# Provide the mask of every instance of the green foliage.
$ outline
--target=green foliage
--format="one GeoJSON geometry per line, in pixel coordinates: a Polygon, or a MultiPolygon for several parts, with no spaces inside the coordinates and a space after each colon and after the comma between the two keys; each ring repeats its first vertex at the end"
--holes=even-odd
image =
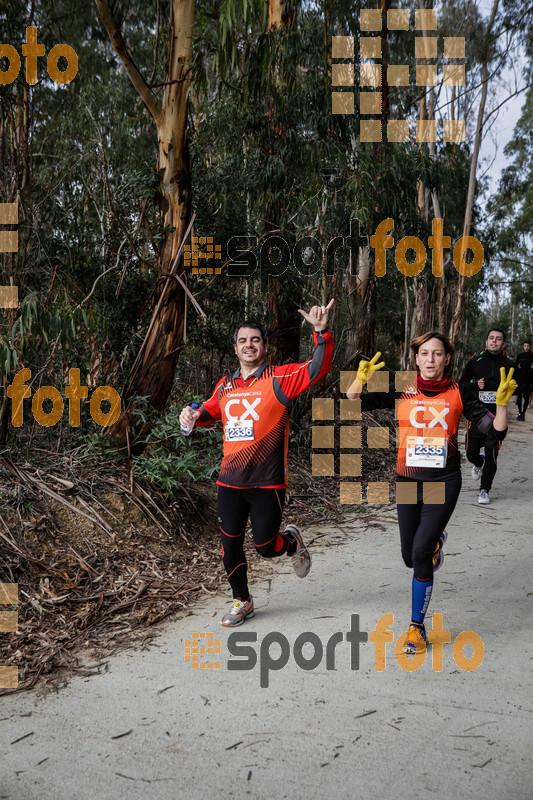
{"type": "MultiPolygon", "coordinates": [[[[134,409],[137,429],[149,420],[153,423],[145,441],[145,446],[141,454],[133,455],[133,469],[136,477],[145,480],[168,493],[179,493],[181,486],[193,483],[212,481],[218,471],[222,455],[222,444],[220,431],[207,430],[197,427],[189,437],[184,437],[180,431],[179,415],[183,406],[194,402],[201,403],[201,398],[186,393],[181,403],[171,405],[165,414],[158,415],[150,404],[148,397],[135,397],[129,404],[134,409]]],[[[107,461],[118,463],[122,461],[127,450],[117,439],[104,435],[100,432],[85,435],[83,452],[87,454],[95,454],[107,461]]],[[[138,431],[134,428],[131,432],[132,440],[138,431]]]]}
{"type": "MultiPolygon", "coordinates": [[[[225,255],[232,236],[252,236],[251,255],[259,266],[267,233],[275,228],[291,248],[304,237],[314,237],[324,252],[335,237],[371,236],[382,219],[393,217],[395,243],[408,234],[427,242],[432,222],[421,218],[417,203],[418,182],[437,192],[447,235],[456,241],[462,230],[470,156],[468,145],[437,144],[434,159],[426,147],[360,143],[358,115],[331,115],[330,42],[338,34],[358,38],[361,1],[284,3],[292,23],[267,32],[267,3],[263,0],[197,0],[193,41],[193,70],[188,119],[188,144],[191,157],[195,234],[212,236],[225,255]]],[[[88,366],[88,334],[97,342],[109,339],[121,371],[118,383],[124,383],[146,332],[151,313],[158,250],[166,233],[156,205],[158,143],[154,124],[120,62],[92,2],[76,5],[70,0],[34,0],[35,23],[47,51],[58,42],[68,42],[79,55],[79,75],[65,87],[51,83],[40,59],[38,84],[30,90],[29,154],[14,151],[8,127],[20,109],[25,89],[22,78],[0,89],[0,186],[3,202],[23,172],[24,158],[31,156],[31,182],[21,194],[20,250],[15,268],[4,258],[0,284],[17,282],[23,302],[15,315],[2,317],[0,332],[0,369],[7,378],[22,365],[59,371],[67,359],[88,366]]],[[[225,367],[233,365],[232,331],[238,321],[251,313],[267,321],[272,282],[257,270],[246,277],[232,277],[225,268],[220,276],[188,276],[187,283],[208,317],[202,321],[189,306],[184,353],[180,354],[176,386],[190,388],[192,378],[199,394],[208,393],[225,367]]],[[[144,455],[136,457],[136,468],[171,491],[181,481],[208,474],[218,462],[209,433],[201,430],[185,441],[178,433],[177,405],[157,421],[144,455]]],[[[496,259],[511,243],[518,242],[514,256],[527,262],[531,202],[531,121],[526,115],[512,145],[518,160],[504,177],[493,231],[483,236],[487,257],[496,259]]],[[[119,0],[111,5],[132,55],[159,103],[163,98],[170,11],[169,0],[119,0]]],[[[339,248],[331,274],[325,275],[323,260],[305,275],[285,260],[278,271],[287,297],[304,306],[321,300],[324,292],[336,295],[335,326],[339,334],[335,369],[345,358],[343,335],[353,323],[349,303],[349,251],[339,248]]],[[[375,304],[364,310],[390,351],[402,351],[405,321],[405,280],[396,268],[391,249],[386,277],[377,280],[375,304]]],[[[439,35],[467,36],[467,90],[478,80],[484,26],[475,2],[446,0],[439,7],[439,35]]],[[[18,0],[5,0],[0,15],[5,40],[19,47],[25,37],[27,11],[18,0]]],[[[419,88],[390,88],[390,118],[416,120],[419,88]]],[[[389,63],[414,65],[414,32],[388,32],[389,63]]],[[[499,31],[529,20],[530,12],[515,0],[506,0],[499,31]]],[[[483,283],[471,280],[466,320],[470,331],[478,315],[483,283]]],[[[436,285],[428,264],[421,278],[433,303],[436,285]]],[[[113,458],[124,455],[106,437],[94,437],[113,458]]],[[[136,400],[140,422],[149,418],[148,403],[136,400]]],[[[524,302],[530,295],[512,286],[512,298],[524,302]]],[[[307,355],[311,336],[302,335],[302,359],[307,355]]],[[[447,285],[457,277],[452,264],[446,268],[447,285]]],[[[398,3],[413,10],[413,2],[398,3]]]]}
{"type": "Polygon", "coordinates": [[[206,431],[196,427],[190,437],[184,437],[180,432],[179,416],[182,406],[174,405],[169,408],[168,412],[155,422],[147,438],[147,446],[143,454],[134,458],[134,469],[136,474],[170,493],[178,492],[182,483],[191,483],[211,480],[218,471],[222,454],[222,446],[220,432],[206,431]]]}
{"type": "Polygon", "coordinates": [[[490,267],[490,284],[494,291],[497,308],[489,309],[489,322],[495,324],[498,318],[505,320],[509,332],[510,344],[520,353],[523,339],[532,337],[533,297],[533,250],[532,246],[533,222],[531,211],[533,204],[533,113],[532,109],[533,89],[529,88],[521,114],[511,139],[504,152],[514,160],[502,172],[497,193],[489,199],[488,208],[490,214],[486,237],[492,243],[488,255],[490,267]]]}
{"type": "Polygon", "coordinates": [[[41,302],[36,292],[32,292],[22,300],[20,312],[10,329],[5,325],[0,327],[0,374],[8,379],[12,373],[26,366],[34,367],[44,360],[52,342],[56,341],[61,348],[62,355],[66,358],[72,355],[72,348],[79,350],[78,338],[81,331],[90,334],[95,330],[96,320],[93,312],[79,307],[72,307],[67,296],[63,295],[62,302],[50,310],[47,305],[41,302]]]}

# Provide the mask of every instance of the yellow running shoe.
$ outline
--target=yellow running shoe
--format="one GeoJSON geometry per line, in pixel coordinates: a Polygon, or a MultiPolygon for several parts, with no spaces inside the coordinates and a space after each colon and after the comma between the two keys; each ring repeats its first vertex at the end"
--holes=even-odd
{"type": "Polygon", "coordinates": [[[417,653],[422,653],[426,651],[428,640],[424,624],[420,628],[420,626],[412,623],[409,629],[405,645],[405,653],[409,655],[413,655],[417,653]]]}

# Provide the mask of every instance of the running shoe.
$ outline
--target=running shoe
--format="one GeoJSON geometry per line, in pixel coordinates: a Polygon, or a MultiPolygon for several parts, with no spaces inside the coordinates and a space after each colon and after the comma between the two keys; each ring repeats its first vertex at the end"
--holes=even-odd
{"type": "Polygon", "coordinates": [[[446,530],[444,530],[440,537],[435,548],[433,556],[433,572],[437,571],[441,567],[444,560],[443,546],[447,539],[448,534],[446,530]]]}
{"type": "Polygon", "coordinates": [[[428,642],[425,626],[423,624],[421,627],[412,623],[409,629],[405,645],[405,654],[412,655],[425,652],[428,642]]]}
{"type": "Polygon", "coordinates": [[[471,472],[473,480],[479,480],[481,477],[483,469],[484,463],[484,461],[482,465],[478,467],[475,465],[472,466],[472,472],[471,472]]]}
{"type": "Polygon", "coordinates": [[[490,497],[488,491],[481,489],[479,493],[478,499],[478,503],[481,504],[490,504],[491,502],[490,497]]]}
{"type": "Polygon", "coordinates": [[[253,617],[255,613],[254,608],[253,599],[251,595],[250,595],[249,599],[244,601],[238,600],[234,600],[229,612],[224,615],[221,621],[221,625],[228,627],[235,627],[243,624],[246,619],[253,617]]]}
{"type": "Polygon", "coordinates": [[[297,543],[297,548],[295,552],[291,557],[292,565],[297,576],[301,578],[306,577],[310,570],[311,566],[311,557],[308,549],[304,544],[300,530],[296,525],[288,525],[284,532],[285,534],[289,533],[293,535],[297,543]]]}

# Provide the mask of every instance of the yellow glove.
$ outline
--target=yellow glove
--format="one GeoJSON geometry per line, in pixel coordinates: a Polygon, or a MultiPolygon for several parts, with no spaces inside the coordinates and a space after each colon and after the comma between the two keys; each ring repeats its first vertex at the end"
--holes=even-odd
{"type": "Polygon", "coordinates": [[[500,372],[500,383],[497,390],[496,401],[496,405],[503,406],[507,406],[511,397],[518,386],[517,382],[513,380],[514,368],[510,368],[508,375],[506,376],[504,367],[501,367],[500,372]]]}
{"type": "Polygon", "coordinates": [[[358,381],[365,385],[373,373],[385,366],[385,362],[383,361],[378,364],[376,362],[382,354],[378,351],[370,361],[361,361],[359,364],[356,379],[358,381]]]}

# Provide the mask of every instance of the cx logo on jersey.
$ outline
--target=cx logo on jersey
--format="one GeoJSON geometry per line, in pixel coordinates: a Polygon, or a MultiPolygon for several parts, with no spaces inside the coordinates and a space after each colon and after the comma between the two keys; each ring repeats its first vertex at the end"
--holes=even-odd
{"type": "Polygon", "coordinates": [[[243,421],[251,417],[254,421],[259,421],[259,416],[255,409],[257,405],[261,402],[261,397],[257,398],[251,403],[246,399],[233,399],[226,403],[225,409],[226,415],[229,421],[243,421]],[[242,403],[246,410],[239,416],[232,414],[230,410],[231,406],[242,403]]]}
{"type": "Polygon", "coordinates": [[[450,409],[445,407],[440,410],[432,406],[428,406],[421,404],[410,410],[410,421],[413,427],[418,428],[429,428],[436,427],[439,423],[444,429],[448,430],[448,424],[444,418],[450,409]],[[427,421],[418,422],[417,417],[420,412],[425,413],[427,410],[432,414],[433,418],[427,425],[427,421]]]}

